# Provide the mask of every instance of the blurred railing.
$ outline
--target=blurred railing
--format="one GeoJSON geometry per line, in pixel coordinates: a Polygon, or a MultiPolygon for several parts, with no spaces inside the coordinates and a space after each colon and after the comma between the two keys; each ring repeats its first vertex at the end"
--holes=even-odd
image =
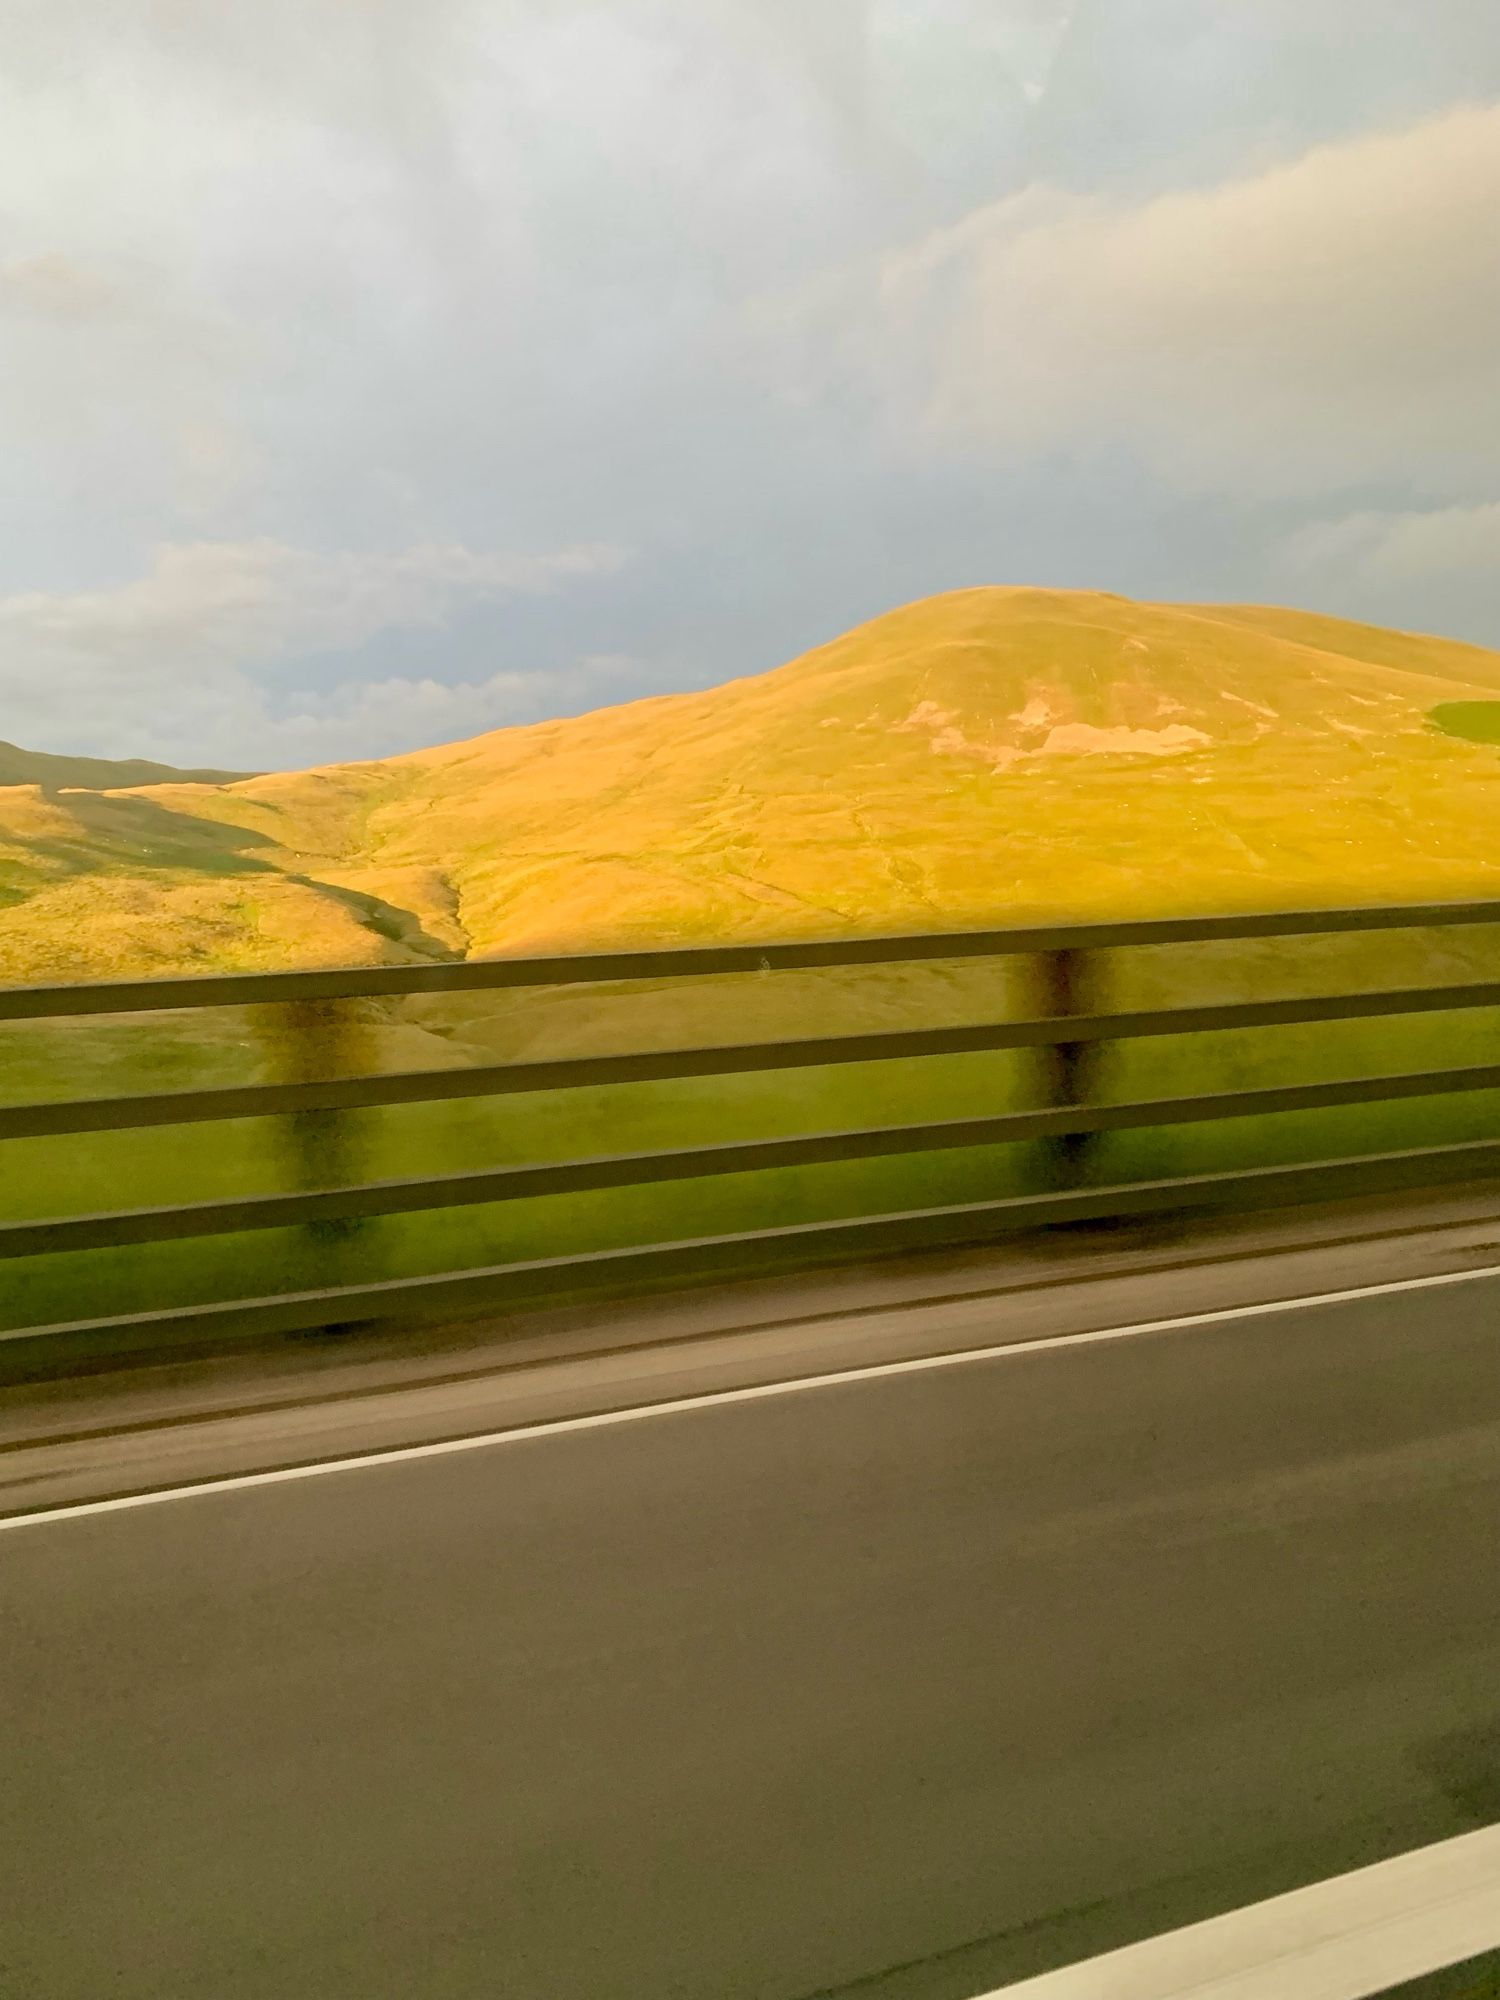
{"type": "Polygon", "coordinates": [[[64,1333],[129,1344],[169,1322],[183,1330],[254,1332],[463,1315],[513,1301],[980,1240],[1002,1232],[1105,1217],[1285,1203],[1448,1184],[1500,1175],[1500,1138],[1103,1186],[1088,1183],[1089,1146],[1104,1132],[1500,1089],[1500,1063],[1110,1103],[1090,1101],[1091,1054],[1101,1043],[1500,1006],[1500,980],[1118,1012],[1096,1011],[1095,954],[1115,949],[1500,924],[1500,901],[1228,916],[390,967],[0,989],[0,1023],[225,1007],[286,1008],[286,1032],[310,1052],[306,1070],[347,1046],[348,1010],[371,999],[1014,956],[1035,960],[1045,1009],[1034,1017],[963,1026],[348,1076],[0,1106],[0,1140],[112,1132],[268,1116],[288,1119],[314,1189],[0,1223],[0,1260],[297,1226],[342,1236],[341,1283],[2,1334],[4,1344],[64,1333]],[[996,1115],[831,1131],[346,1184],[352,1154],[340,1142],[342,1114],[361,1108],[1018,1049],[1039,1052],[1043,1102],[996,1115]],[[1042,1191],[980,1201],[369,1282],[348,1277],[350,1233],[369,1218],[587,1191],[1026,1141],[1043,1147],[1042,1191]]]}

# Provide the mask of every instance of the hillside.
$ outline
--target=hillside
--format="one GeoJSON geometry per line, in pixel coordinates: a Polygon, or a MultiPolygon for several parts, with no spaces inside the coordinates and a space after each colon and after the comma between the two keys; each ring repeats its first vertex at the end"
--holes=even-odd
{"type": "Polygon", "coordinates": [[[143,759],[112,760],[29,751],[0,739],[0,787],[35,785],[48,789],[70,788],[104,790],[182,782],[233,783],[251,774],[208,769],[185,770],[143,759]]]}
{"type": "Polygon", "coordinates": [[[696,693],[662,697],[377,762],[224,782],[164,782],[99,793],[21,785],[0,790],[0,978],[17,980],[195,968],[361,962],[708,939],[978,925],[991,921],[1500,893],[1500,757],[1492,746],[1449,737],[1428,718],[1436,707],[1500,697],[1500,654],[1281,609],[1145,604],[1095,593],[992,588],[963,591],[905,606],[769,673],[696,693]]]}

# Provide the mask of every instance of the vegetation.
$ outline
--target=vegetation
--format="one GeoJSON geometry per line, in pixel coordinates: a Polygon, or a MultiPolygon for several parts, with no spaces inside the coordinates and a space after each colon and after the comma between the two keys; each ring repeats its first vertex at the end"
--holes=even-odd
{"type": "MultiPolygon", "coordinates": [[[[1436,710],[1500,691],[1500,656],[1279,610],[1145,606],[1087,593],[968,591],[905,608],[767,676],[375,763],[225,783],[179,782],[105,792],[0,788],[0,977],[31,980],[881,930],[1500,892],[1494,838],[1500,769],[1491,752],[1432,727],[1436,710]]],[[[0,1027],[0,1095],[22,1099],[978,1020],[1032,1011],[1026,963],[993,961],[415,1000],[337,1016],[280,1009],[0,1027]]],[[[863,1124],[973,1115],[1036,1101],[1037,1058],[1018,1053],[369,1111],[340,1121],[265,1121],[5,1146],[0,1214],[32,1216],[863,1124]]],[[[1036,1185],[1030,1149],[1010,1147],[552,1199],[382,1221],[349,1231],[285,1232],[0,1265],[0,1323],[21,1324],[203,1298],[992,1195],[1036,1185]]],[[[1473,930],[1105,954],[1099,1004],[1127,1006],[1500,976],[1500,938],[1473,930]]],[[[1140,1043],[1108,1054],[1098,1085],[1119,1099],[1497,1059],[1495,1016],[1481,1013],[1140,1043]]],[[[1092,1152],[1091,1174],[1124,1178],[1493,1133],[1497,1103],[1439,1101],[1110,1136],[1092,1152]]]]}
{"type": "Polygon", "coordinates": [[[1468,742],[1496,745],[1500,743],[1500,701],[1465,701],[1439,703],[1430,713],[1431,722],[1446,734],[1468,742]]]}
{"type": "Polygon", "coordinates": [[[179,782],[231,783],[250,774],[215,770],[185,770],[143,759],[111,760],[27,751],[0,739],[0,786],[35,785],[49,789],[74,788],[101,790],[179,782]]]}
{"type": "Polygon", "coordinates": [[[456,956],[693,940],[978,925],[988,921],[1486,893],[1500,884],[1495,828],[1500,769],[1492,755],[1429,726],[1433,708],[1500,693],[1500,655],[1288,611],[1144,605],[1093,593],[990,589],[954,593],[899,609],[772,673],[705,691],[649,700],[387,760],[222,784],[172,783],[105,793],[0,787],[0,978],[14,980],[456,956]]]}

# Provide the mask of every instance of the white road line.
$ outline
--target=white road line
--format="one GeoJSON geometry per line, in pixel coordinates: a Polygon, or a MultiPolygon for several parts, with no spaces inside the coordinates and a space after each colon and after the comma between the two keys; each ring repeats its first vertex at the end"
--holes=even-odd
{"type": "Polygon", "coordinates": [[[722,1406],[777,1398],[793,1394],[1059,1350],[1072,1350],[1146,1335],[1171,1333],[1216,1324],[1464,1284],[1500,1276],[1500,1267],[1481,1267],[1102,1329],[1012,1342],[862,1366],[764,1384],[701,1393],[660,1402],[506,1428],[495,1431],[81,1503],[0,1518],[0,1532],[159,1505],[168,1502],[280,1484],[298,1480],[467,1452],[722,1406]]]}
{"type": "Polygon", "coordinates": [[[1490,1826],[1006,1988],[981,2000],[1363,2000],[1500,1947],[1500,1826],[1490,1826]]]}

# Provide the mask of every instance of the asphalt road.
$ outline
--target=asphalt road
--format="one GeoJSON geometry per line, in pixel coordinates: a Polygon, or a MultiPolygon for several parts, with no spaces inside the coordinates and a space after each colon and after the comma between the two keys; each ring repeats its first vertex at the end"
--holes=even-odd
{"type": "Polygon", "coordinates": [[[5,1528],[0,1534],[0,1992],[9,2000],[738,2000],[947,2000],[1500,1818],[1500,1277],[782,1391],[421,1458],[5,1528]]]}

